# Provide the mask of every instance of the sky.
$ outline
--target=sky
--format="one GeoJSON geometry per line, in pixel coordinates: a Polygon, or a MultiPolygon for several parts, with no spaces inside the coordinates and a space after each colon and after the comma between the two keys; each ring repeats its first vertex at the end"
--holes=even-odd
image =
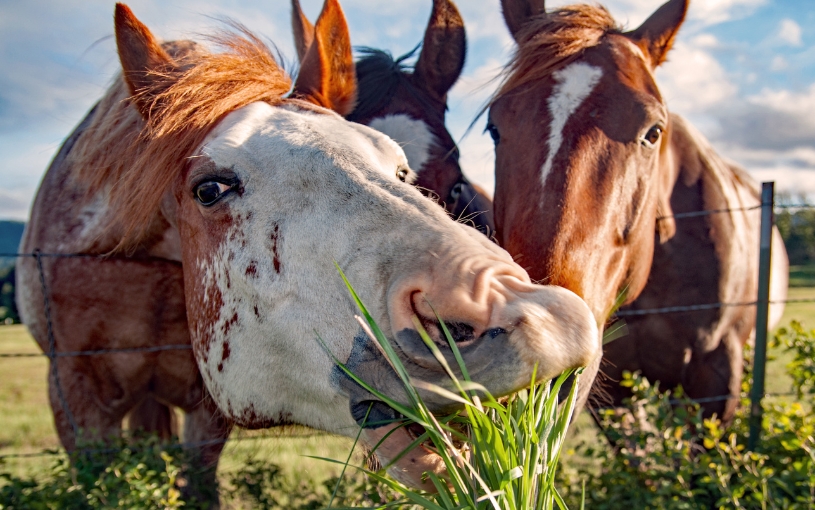
{"type": "MultiPolygon", "coordinates": [[[[692,0],[689,13],[667,62],[657,71],[657,82],[670,110],[688,118],[705,134],[720,153],[748,169],[759,180],[775,180],[777,190],[815,195],[815,3],[811,0],[692,0]]],[[[113,36],[113,2],[93,0],[0,0],[0,199],[0,219],[26,219],[39,181],[62,141],[109,86],[119,69],[113,36]]],[[[468,53],[463,75],[449,95],[448,128],[460,145],[462,166],[467,177],[493,191],[493,147],[490,137],[482,133],[486,121],[480,118],[470,132],[466,130],[496,85],[494,78],[513,53],[514,44],[504,24],[498,0],[458,0],[468,34],[468,53]]],[[[166,40],[185,38],[197,39],[222,25],[219,20],[228,16],[275,43],[292,69],[293,57],[289,0],[132,0],[127,4],[155,35],[166,40]]],[[[431,8],[431,0],[340,0],[349,22],[352,44],[387,49],[397,56],[408,52],[421,41],[431,8]]],[[[634,29],[662,4],[657,0],[607,0],[603,3],[624,27],[634,29]]],[[[307,15],[315,20],[323,0],[300,0],[307,15]]],[[[549,0],[548,9],[575,1],[549,0]]]]}

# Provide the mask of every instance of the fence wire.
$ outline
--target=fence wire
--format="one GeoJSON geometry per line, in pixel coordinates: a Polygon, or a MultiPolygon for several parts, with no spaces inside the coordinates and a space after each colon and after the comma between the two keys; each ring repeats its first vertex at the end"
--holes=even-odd
{"type": "Polygon", "coordinates": [[[51,358],[76,357],[112,354],[133,353],[148,353],[175,350],[192,350],[191,344],[173,344],[175,345],[120,348],[102,349],[82,351],[70,351],[50,353],[0,353],[0,358],[46,357],[51,358]]]}
{"type": "MultiPolygon", "coordinates": [[[[615,313],[616,317],[636,316],[697,311],[721,308],[730,307],[756,306],[761,303],[756,301],[727,303],[722,302],[696,305],[686,305],[655,308],[636,310],[620,310],[615,313]]],[[[771,305],[776,304],[815,303],[815,298],[795,298],[797,299],[774,300],[767,302],[771,305]]]]}
{"type": "MultiPolygon", "coordinates": [[[[729,208],[705,210],[687,212],[657,217],[657,221],[665,219],[676,219],[700,217],[715,214],[733,212],[759,210],[763,207],[763,203],[758,205],[734,208],[729,208]]],[[[811,209],[815,208],[815,204],[803,204],[774,204],[774,209],[811,209]]]]}
{"type": "MultiPolygon", "coordinates": [[[[317,437],[324,437],[330,434],[320,432],[314,432],[302,434],[275,434],[242,436],[227,438],[185,443],[168,443],[160,445],[165,449],[190,449],[222,444],[229,442],[252,441],[256,440],[290,438],[299,439],[307,439],[317,437]]],[[[45,450],[39,452],[0,454],[0,461],[5,459],[49,457],[65,455],[78,455],[115,453],[122,450],[127,449],[134,452],[143,451],[149,448],[134,446],[135,447],[87,448],[77,449],[70,452],[61,449],[45,450]]]]}
{"type": "MultiPolygon", "coordinates": [[[[76,437],[79,437],[79,429],[63,393],[56,359],[70,357],[136,353],[151,353],[176,350],[190,350],[192,346],[187,344],[102,349],[58,352],[51,319],[50,301],[42,264],[42,258],[94,258],[108,260],[169,261],[165,259],[146,257],[137,259],[109,254],[63,253],[46,253],[36,250],[30,253],[0,253],[0,258],[35,258],[40,279],[47,325],[48,343],[48,351],[41,353],[0,353],[0,358],[46,357],[51,360],[51,376],[64,412],[76,437]]],[[[728,307],[757,306],[759,301],[730,303],[715,303],[665,307],[636,310],[620,310],[615,313],[615,317],[626,317],[656,314],[690,312],[728,307]]],[[[325,433],[316,433],[291,436],[275,435],[246,436],[234,438],[218,439],[189,443],[168,444],[167,448],[196,448],[233,441],[252,440],[286,437],[303,438],[325,436],[325,433]]],[[[764,204],[752,206],[726,209],[718,209],[687,212],[658,217],[656,220],[692,218],[731,212],[759,210],[764,204]]],[[[695,403],[700,404],[743,398],[735,395],[721,395],[694,399],[670,399],[671,404],[695,403]]],[[[1,454],[0,460],[16,458],[30,458],[62,455],[68,452],[56,450],[46,450],[41,452],[1,454]]],[[[123,448],[95,448],[76,450],[70,453],[115,453],[123,448]]],[[[774,209],[814,209],[815,204],[774,204],[774,209]]],[[[815,303],[815,298],[771,300],[768,304],[815,303]]],[[[791,393],[767,394],[764,397],[779,397],[794,395],[791,393]]]]}

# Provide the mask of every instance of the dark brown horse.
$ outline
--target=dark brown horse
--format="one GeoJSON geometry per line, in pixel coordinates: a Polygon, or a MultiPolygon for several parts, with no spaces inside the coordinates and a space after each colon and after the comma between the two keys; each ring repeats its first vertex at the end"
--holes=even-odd
{"type": "MultiPolygon", "coordinates": [[[[501,0],[505,19],[518,47],[501,86],[490,104],[488,128],[496,144],[495,216],[498,240],[535,279],[569,288],[586,300],[600,325],[605,323],[618,304],[628,305],[627,309],[755,300],[759,213],[748,209],[760,203],[756,184],[746,173],[721,159],[701,136],[680,117],[670,114],[654,79],[654,70],[664,61],[687,11],[687,0],[670,0],[635,30],[624,32],[602,6],[575,5],[546,13],[543,0],[501,0]],[[689,219],[673,219],[673,213],[717,209],[732,211],[689,219]]],[[[628,319],[629,335],[606,346],[604,371],[615,381],[623,370],[639,370],[668,389],[681,383],[693,398],[738,394],[742,363],[742,346],[754,329],[754,307],[724,307],[698,312],[646,316],[628,319]]],[[[786,288],[786,254],[776,231],[774,250],[773,299],[782,298],[786,288]]],[[[731,419],[736,400],[704,404],[706,416],[715,412],[726,421],[731,419]]],[[[624,394],[613,382],[606,388],[618,404],[624,394]]]]}
{"type": "MultiPolygon", "coordinates": [[[[489,236],[494,232],[491,201],[485,192],[467,180],[460,169],[458,148],[445,126],[446,103],[447,93],[459,78],[465,61],[466,41],[464,22],[455,4],[449,0],[434,0],[432,12],[425,33],[419,56],[412,70],[404,63],[414,52],[395,59],[385,51],[366,48],[362,50],[363,56],[356,64],[358,87],[357,105],[346,118],[372,127],[390,136],[405,150],[411,169],[417,173],[415,185],[432,196],[456,219],[468,223],[489,236]]],[[[292,0],[292,21],[296,47],[301,61],[311,43],[313,27],[302,11],[299,0],[292,0]]]]}
{"type": "MultiPolygon", "coordinates": [[[[498,396],[526,387],[534,370],[544,378],[590,362],[599,355],[595,324],[583,300],[563,288],[536,286],[508,254],[473,229],[456,222],[413,187],[405,153],[393,140],[369,127],[345,120],[356,94],[351,47],[344,15],[336,0],[327,0],[315,28],[315,36],[294,86],[264,44],[249,32],[217,38],[224,51],[212,53],[188,42],[160,44],[124,4],[115,6],[116,41],[123,72],[58,151],[38,191],[22,244],[22,251],[83,255],[21,260],[17,273],[18,303],[28,328],[43,350],[54,350],[49,377],[50,401],[60,441],[69,452],[79,439],[103,439],[119,433],[124,415],[147,398],[185,410],[184,441],[205,444],[198,450],[211,475],[233,423],[251,429],[296,423],[347,436],[357,435],[386,464],[413,443],[415,436],[391,421],[399,414],[358,386],[343,379],[331,353],[355,369],[356,374],[396,401],[405,402],[404,388],[391,366],[353,318],[356,309],[332,262],[341,266],[416,378],[449,387],[449,379],[414,329],[418,315],[452,363],[453,352],[443,344],[434,312],[453,325],[471,375],[498,396]],[[90,356],[59,356],[67,352],[124,349],[90,356]],[[190,350],[161,350],[163,346],[187,344],[190,350]],[[363,421],[370,408],[373,423],[363,421]]],[[[408,484],[423,485],[422,472],[444,470],[439,456],[418,446],[393,462],[393,474],[408,484]]],[[[432,410],[450,409],[452,402],[430,392],[424,395],[432,410]]]]}

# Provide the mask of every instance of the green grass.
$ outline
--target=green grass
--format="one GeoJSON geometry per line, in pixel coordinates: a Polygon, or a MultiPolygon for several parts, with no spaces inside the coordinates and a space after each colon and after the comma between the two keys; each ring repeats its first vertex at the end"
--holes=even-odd
{"type": "MultiPolygon", "coordinates": [[[[790,392],[792,387],[792,380],[788,374],[786,368],[787,364],[792,360],[793,354],[782,349],[769,347],[765,386],[768,394],[778,394],[790,392]]],[[[784,313],[775,331],[782,327],[789,327],[791,320],[797,320],[806,328],[815,328],[815,302],[810,303],[788,303],[785,307],[784,313]]],[[[815,287],[791,287],[788,291],[788,299],[815,299],[815,287]]]]}
{"type": "Polygon", "coordinates": [[[369,338],[376,341],[401,380],[409,402],[405,405],[393,400],[365,382],[335,358],[335,362],[351,378],[404,417],[401,425],[418,424],[426,431],[393,460],[390,465],[417,447],[429,448],[442,460],[445,470],[440,473],[427,472],[423,474],[435,489],[434,494],[408,488],[384,476],[387,466],[377,473],[364,470],[371,478],[404,496],[404,501],[431,510],[487,509],[504,510],[540,510],[567,509],[554,484],[562,449],[575,407],[580,370],[565,372],[549,384],[540,384],[533,370],[529,387],[499,402],[481,385],[471,379],[455,340],[440,317],[436,317],[456,363],[449,362],[415,315],[413,321],[416,330],[449,379],[450,389],[412,378],[385,334],[379,328],[339,267],[336,266],[363,317],[358,319],[369,338]],[[419,389],[435,393],[451,401],[457,402],[464,408],[447,416],[435,416],[423,401],[419,389]],[[558,391],[572,374],[576,376],[563,406],[559,406],[558,391]]]}
{"type": "Polygon", "coordinates": [[[791,266],[789,273],[789,287],[815,287],[815,265],[804,265],[802,266],[791,266]]]}
{"type": "MultiPolygon", "coordinates": [[[[0,358],[0,427],[0,455],[15,452],[29,453],[57,447],[59,443],[54,430],[50,407],[48,402],[46,373],[48,364],[45,357],[31,358],[0,358]]],[[[41,353],[39,348],[23,326],[18,325],[0,326],[0,353],[41,353]]]]}
{"type": "MultiPolygon", "coordinates": [[[[793,319],[798,320],[811,328],[815,326],[815,302],[809,302],[805,303],[786,303],[785,310],[780,325],[786,325],[793,319]]],[[[811,299],[815,300],[815,287],[793,287],[788,289],[788,299],[811,299]]]]}

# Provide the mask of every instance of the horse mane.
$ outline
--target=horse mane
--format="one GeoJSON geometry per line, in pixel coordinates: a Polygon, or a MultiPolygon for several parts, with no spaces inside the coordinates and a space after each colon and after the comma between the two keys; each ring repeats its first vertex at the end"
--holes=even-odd
{"type": "Polygon", "coordinates": [[[188,160],[202,143],[215,124],[228,113],[254,102],[266,102],[273,105],[280,104],[291,87],[291,81],[266,44],[242,26],[233,23],[236,32],[220,32],[209,39],[224,51],[217,53],[206,52],[193,42],[164,43],[164,47],[175,61],[170,68],[150,71],[151,84],[131,97],[121,74],[99,103],[91,124],[79,138],[70,155],[72,164],[77,168],[75,179],[86,187],[88,197],[100,191],[108,193],[108,203],[111,209],[111,224],[121,228],[123,236],[118,248],[131,247],[138,243],[158,214],[162,198],[188,160]],[[132,103],[137,100],[149,104],[145,121],[132,103]]]}
{"type": "Polygon", "coordinates": [[[503,71],[503,78],[497,91],[488,104],[491,104],[500,97],[545,78],[579,58],[583,51],[599,44],[606,35],[623,33],[605,6],[582,4],[568,6],[531,18],[516,35],[517,47],[514,55],[503,71]]]}
{"type": "Polygon", "coordinates": [[[365,47],[356,50],[364,56],[356,64],[358,92],[357,104],[354,110],[347,116],[348,120],[356,122],[367,119],[379,112],[391,102],[401,84],[425,109],[429,113],[436,111],[436,107],[430,104],[426,95],[420,92],[410,79],[413,71],[413,66],[406,64],[406,60],[414,56],[419,46],[409,52],[395,59],[388,51],[365,47]]]}

